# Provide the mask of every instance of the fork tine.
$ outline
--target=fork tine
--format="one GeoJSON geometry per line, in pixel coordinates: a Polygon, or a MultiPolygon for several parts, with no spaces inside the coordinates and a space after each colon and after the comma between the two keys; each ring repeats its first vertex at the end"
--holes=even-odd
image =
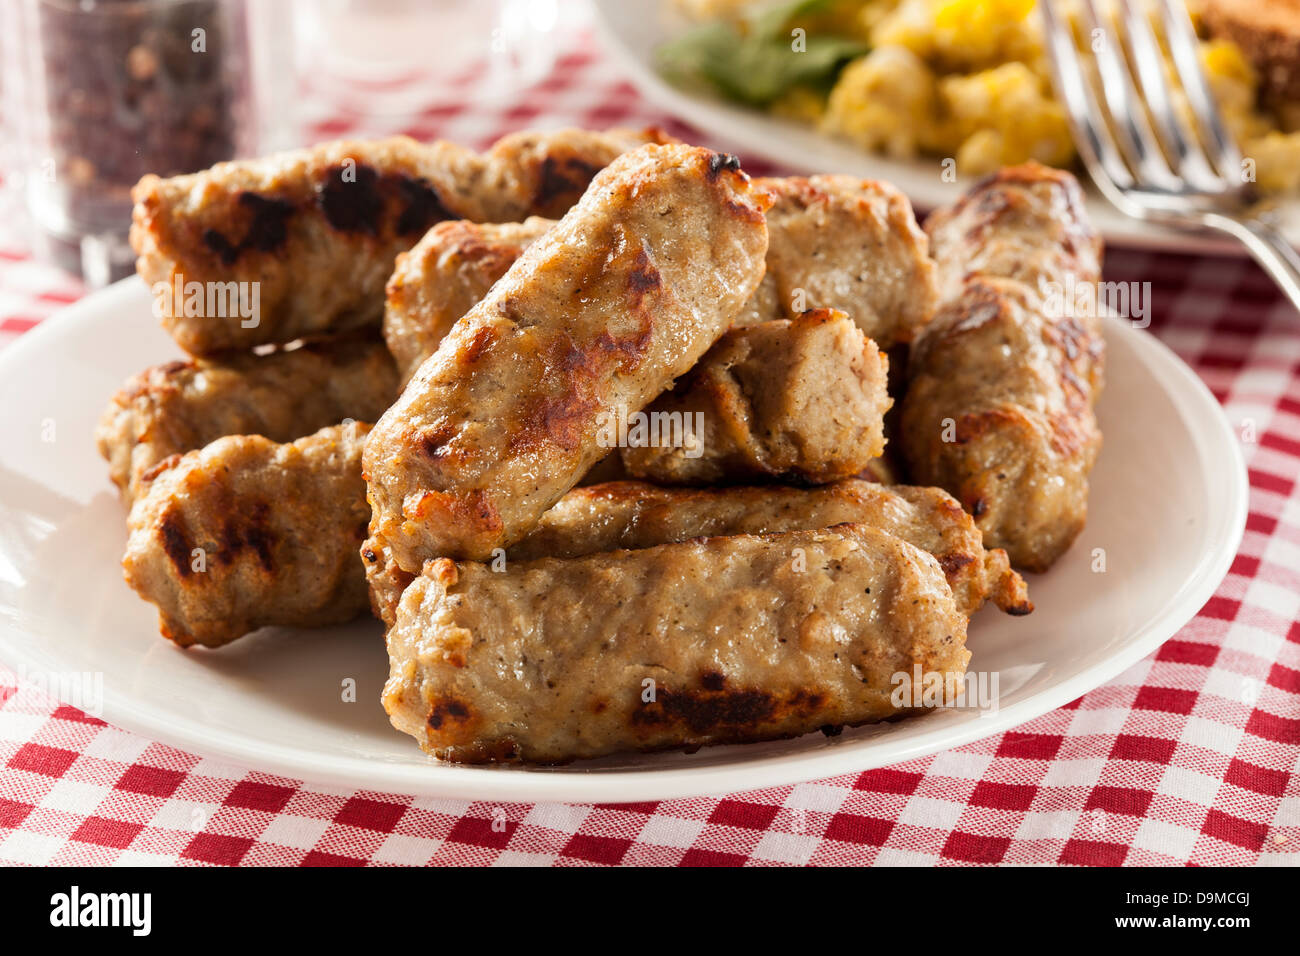
{"type": "Polygon", "coordinates": [[[1057,93],[1065,105],[1068,118],[1080,156],[1094,181],[1117,206],[1128,209],[1129,203],[1123,192],[1134,186],[1134,178],[1119,153],[1100,106],[1085,74],[1069,23],[1058,12],[1055,0],[1043,0],[1039,4],[1045,27],[1045,37],[1057,93]]]}
{"type": "Polygon", "coordinates": [[[1161,6],[1167,43],[1175,69],[1194,115],[1205,132],[1211,160],[1223,178],[1234,185],[1240,183],[1241,155],[1234,140],[1227,132],[1217,105],[1210,90],[1199,60],[1196,37],[1187,11],[1180,0],[1163,0],[1161,6]]]}
{"type": "Polygon", "coordinates": [[[1101,38],[1102,43],[1093,45],[1102,94],[1108,106],[1121,152],[1144,186],[1174,191],[1180,184],[1170,169],[1140,101],[1127,64],[1124,60],[1122,42],[1112,24],[1102,20],[1094,0],[1083,0],[1082,6],[1086,18],[1088,35],[1101,38]]]}
{"type": "Polygon", "coordinates": [[[1228,185],[1210,165],[1195,130],[1187,127],[1183,119],[1174,108],[1160,50],[1146,13],[1145,4],[1135,4],[1130,0],[1120,0],[1120,10],[1132,63],[1138,76],[1150,115],[1157,132],[1173,160],[1172,164],[1177,175],[1202,189],[1217,190],[1228,185]]]}

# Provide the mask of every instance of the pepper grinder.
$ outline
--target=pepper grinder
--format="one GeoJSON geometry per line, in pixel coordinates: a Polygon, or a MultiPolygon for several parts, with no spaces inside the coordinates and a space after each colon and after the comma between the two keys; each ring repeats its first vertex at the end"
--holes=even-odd
{"type": "Polygon", "coordinates": [[[134,258],[128,243],[132,187],[146,172],[166,176],[193,172],[253,150],[256,125],[252,92],[252,61],[246,0],[14,0],[6,11],[5,78],[8,121],[16,127],[23,192],[36,229],[38,250],[96,287],[131,273],[134,258]]]}

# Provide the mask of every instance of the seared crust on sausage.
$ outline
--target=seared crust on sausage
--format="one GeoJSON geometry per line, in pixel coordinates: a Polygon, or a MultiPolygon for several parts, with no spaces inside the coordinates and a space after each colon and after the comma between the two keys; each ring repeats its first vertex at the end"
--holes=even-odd
{"type": "Polygon", "coordinates": [[[220,646],[265,625],[319,626],[348,620],[367,608],[365,577],[357,554],[369,516],[360,469],[361,450],[369,425],[332,426],[287,445],[258,436],[228,436],[170,461],[132,508],[128,524],[130,532],[123,564],[127,581],[144,599],[158,606],[162,635],[180,645],[220,646]]]}
{"type": "MultiPolygon", "coordinates": [[[[907,199],[889,184],[840,176],[756,180],[775,197],[767,214],[769,241],[764,280],[735,319],[738,326],[782,318],[797,318],[803,309],[832,308],[846,312],[864,333],[884,349],[909,340],[933,316],[937,295],[935,267],[929,256],[927,236],[920,229],[907,199]]],[[[522,224],[453,222],[436,225],[410,252],[400,256],[388,287],[383,333],[406,382],[456,322],[479,301],[529,245],[554,225],[550,220],[531,218],[522,224]]]]}
{"type": "Polygon", "coordinates": [[[884,450],[883,416],[893,403],[886,389],[887,357],[840,311],[819,308],[791,320],[777,320],[730,330],[670,392],[658,398],[647,411],[660,422],[681,421],[683,432],[701,422],[685,442],[673,446],[663,435],[659,444],[623,448],[622,461],[629,475],[667,484],[702,484],[762,480],[824,483],[861,474],[884,450]]]}
{"type": "Polygon", "coordinates": [[[531,215],[559,216],[581,196],[594,174],[619,154],[643,144],[669,141],[654,129],[515,134],[505,138],[483,155],[444,141],[424,145],[404,136],[369,142],[336,142],[263,158],[222,163],[200,173],[163,179],[146,175],[135,188],[131,238],[141,278],[170,290],[180,283],[257,283],[260,313],[247,329],[239,316],[191,315],[172,297],[161,298],[164,326],[187,352],[197,355],[342,331],[379,322],[385,285],[397,254],[411,247],[431,226],[443,220],[516,221],[531,215]]]}
{"type": "MultiPolygon", "coordinates": [[[[904,486],[885,487],[858,479],[807,489],[780,486],[709,488],[667,488],[636,481],[616,481],[572,490],[544,515],[536,529],[506,552],[507,563],[548,557],[569,558],[607,551],[644,548],[702,537],[815,530],[843,523],[861,524],[889,533],[933,555],[942,567],[960,613],[970,616],[989,600],[1009,614],[1022,615],[1033,611],[1023,579],[1010,568],[1005,551],[984,549],[979,529],[957,502],[942,489],[904,486]]],[[[378,554],[363,552],[374,611],[389,627],[395,622],[397,603],[414,576],[380,562],[378,554]]]]}
{"type": "Polygon", "coordinates": [[[406,591],[387,639],[391,669],[382,700],[393,724],[440,758],[460,762],[513,761],[557,763],[622,751],[648,751],[773,739],[876,721],[910,712],[890,699],[900,675],[937,674],[946,682],[960,682],[968,659],[965,623],[934,557],[892,536],[862,526],[842,525],[829,530],[723,537],[566,559],[538,559],[495,572],[485,565],[432,560],[406,591]]]}
{"type": "Polygon", "coordinates": [[[128,380],[103,412],[95,433],[98,449],[110,464],[110,475],[128,505],[165,459],[203,446],[225,435],[258,434],[277,442],[290,441],[347,419],[374,421],[394,402],[398,392],[396,367],[384,344],[371,334],[351,335],[267,354],[229,353],[211,358],[172,362],[150,368],[128,380]]]}
{"type": "Polygon", "coordinates": [[[432,556],[483,559],[527,534],[550,506],[608,451],[597,443],[601,423],[636,413],[690,368],[726,329],[761,277],[766,244],[764,214],[770,197],[754,188],[733,157],[687,146],[647,146],[620,157],[598,175],[581,201],[549,232],[530,247],[480,304],[458,322],[369,436],[364,462],[373,514],[369,547],[379,553],[389,547],[399,568],[414,573],[432,556]]]}
{"type": "Polygon", "coordinates": [[[1102,385],[1104,345],[1097,311],[1062,307],[1071,289],[1098,282],[1101,242],[1087,221],[1078,184],[1070,174],[1031,164],[1003,170],[975,187],[953,207],[936,212],[928,224],[946,301],[914,344],[909,362],[910,383],[903,404],[901,437],[913,481],[945,487],[975,517],[988,547],[1005,549],[1015,567],[1044,571],[1068,548],[1086,522],[1088,477],[1102,441],[1092,408],[1102,385]]]}

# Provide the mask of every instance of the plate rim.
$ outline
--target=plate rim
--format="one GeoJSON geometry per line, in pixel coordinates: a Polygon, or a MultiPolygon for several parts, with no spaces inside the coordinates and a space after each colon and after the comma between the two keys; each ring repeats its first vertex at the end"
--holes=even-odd
{"type": "MultiPolygon", "coordinates": [[[[601,47],[642,96],[683,122],[701,129],[712,129],[770,162],[798,169],[801,164],[755,143],[755,136],[741,127],[748,121],[761,122],[787,127],[795,136],[808,136],[832,146],[852,147],[804,125],[703,95],[694,95],[671,84],[634,52],[616,28],[607,8],[634,2],[647,6],[660,0],[591,0],[593,28],[601,47]]],[[[1248,249],[1240,242],[1211,230],[1178,230],[1130,217],[1111,204],[1093,185],[1085,174],[1079,180],[1085,188],[1085,201],[1107,246],[1168,254],[1215,256],[1250,260],[1248,249]]],[[[917,208],[931,210],[955,197],[933,201],[903,189],[917,208]]],[[[915,165],[926,161],[922,156],[908,162],[861,151],[863,158],[899,165],[915,165]]],[[[1283,232],[1300,251],[1300,220],[1284,224],[1283,232]]],[[[1286,200],[1300,217],[1300,198],[1286,200]]],[[[889,169],[881,169],[870,177],[889,179],[889,169]]],[[[967,177],[959,182],[969,185],[979,177],[967,177]]]]}
{"type": "MultiPolygon", "coordinates": [[[[1225,542],[1215,553],[1206,556],[1151,623],[1115,652],[1058,684],[979,719],[937,728],[897,741],[870,737],[846,746],[726,764],[623,770],[568,768],[560,771],[448,765],[427,757],[427,763],[390,763],[348,754],[332,755],[324,766],[319,757],[298,748],[203,725],[200,721],[136,704],[128,693],[104,686],[102,719],[114,726],[191,753],[314,784],[356,789],[377,789],[404,795],[510,802],[616,803],[685,798],[764,789],[869,770],[950,749],[1008,730],[1051,711],[1104,684],[1155,650],[1197,615],[1224,580],[1241,546],[1248,510],[1249,484],[1244,455],[1224,410],[1195,372],[1159,339],[1112,315],[1105,326],[1107,339],[1126,337],[1145,368],[1172,376],[1180,391],[1160,380],[1159,386],[1182,415],[1192,415],[1203,427],[1188,430],[1197,448],[1229,449],[1230,465],[1221,472],[1228,498],[1208,534],[1225,542]]],[[[0,376],[71,324],[90,321],[143,291],[134,276],[84,298],[51,316],[0,353],[0,376]]],[[[29,648],[13,615],[0,613],[0,659],[13,668],[50,669],[41,655],[29,648]]]]}

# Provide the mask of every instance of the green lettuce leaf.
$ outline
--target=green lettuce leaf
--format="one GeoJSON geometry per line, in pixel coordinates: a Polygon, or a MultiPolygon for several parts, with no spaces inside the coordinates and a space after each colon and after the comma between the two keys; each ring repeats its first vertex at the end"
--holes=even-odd
{"type": "Polygon", "coordinates": [[[804,37],[804,49],[796,53],[788,25],[797,18],[829,7],[836,0],[797,0],[766,6],[746,19],[743,32],[724,22],[702,24],[663,46],[658,53],[661,72],[678,83],[705,82],[726,97],[754,106],[764,106],[798,85],[829,86],[845,63],[867,52],[867,47],[854,38],[815,34],[804,37]]]}

